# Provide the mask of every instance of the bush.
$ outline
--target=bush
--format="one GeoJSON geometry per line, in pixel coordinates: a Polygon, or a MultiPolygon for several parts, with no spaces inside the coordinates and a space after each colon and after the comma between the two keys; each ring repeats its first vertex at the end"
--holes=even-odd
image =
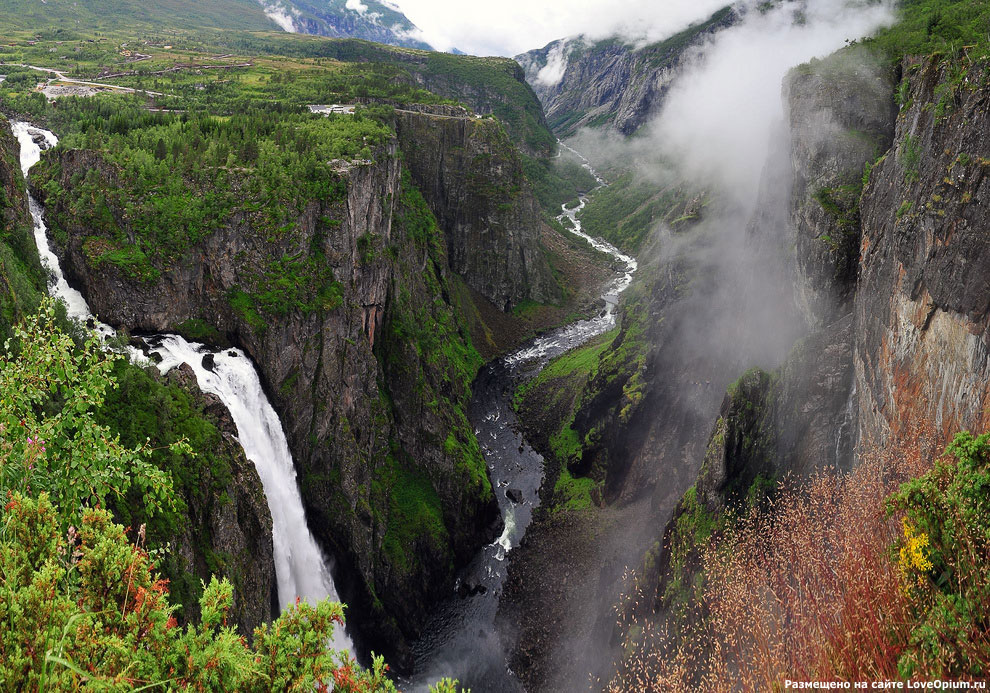
{"type": "MultiPolygon", "coordinates": [[[[78,345],[58,327],[54,301],[45,299],[38,314],[16,328],[0,362],[0,586],[0,691],[136,690],[243,691],[332,691],[363,693],[395,691],[382,658],[374,656],[371,670],[361,669],[348,653],[328,649],[335,628],[343,625],[343,606],[327,599],[315,605],[297,602],[272,623],[256,628],[251,646],[227,622],[234,595],[229,581],[212,578],[200,597],[201,623],[179,628],[168,600],[168,582],[155,572],[164,551],[145,548],[145,526],[138,528],[136,544],[103,506],[134,488],[142,489],[149,514],[174,504],[170,478],[148,460],[152,451],[146,446],[128,448],[94,419],[94,410],[102,405],[107,391],[117,386],[112,369],[115,357],[105,353],[95,335],[78,345]]],[[[437,690],[453,692],[455,683],[444,681],[437,690]]],[[[170,447],[191,454],[184,440],[170,447]]]]}
{"type": "Polygon", "coordinates": [[[779,690],[784,679],[849,681],[947,678],[964,681],[985,679],[990,667],[990,573],[990,435],[960,434],[932,467],[929,432],[916,431],[902,445],[872,452],[848,476],[827,470],[806,481],[782,480],[769,512],[761,512],[758,505],[741,518],[726,517],[711,537],[696,536],[701,565],[695,573],[678,576],[693,585],[700,597],[671,621],[656,620],[634,607],[651,602],[641,576],[629,576],[634,588],[623,608],[624,658],[609,690],[625,690],[779,690]]]}
{"type": "Polygon", "coordinates": [[[888,502],[890,513],[903,513],[903,534],[898,543],[898,562],[904,591],[909,599],[912,627],[908,644],[898,663],[900,675],[907,677],[922,674],[962,678],[985,675],[990,661],[990,576],[987,569],[990,556],[990,433],[975,437],[968,433],[960,433],[930,472],[905,484],[888,502]]]}

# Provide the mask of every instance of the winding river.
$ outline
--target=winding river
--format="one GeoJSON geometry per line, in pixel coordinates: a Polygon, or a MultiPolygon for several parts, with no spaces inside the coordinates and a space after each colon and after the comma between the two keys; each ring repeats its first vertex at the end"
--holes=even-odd
{"type": "MultiPolygon", "coordinates": [[[[569,231],[620,262],[625,268],[606,286],[602,296],[605,306],[597,316],[570,324],[537,337],[510,354],[485,365],[475,380],[468,414],[483,452],[504,521],[504,533],[493,543],[483,548],[459,578],[457,592],[435,612],[420,641],[414,647],[417,674],[403,683],[404,690],[427,691],[430,683],[445,675],[454,677],[475,693],[505,693],[524,690],[506,663],[505,653],[495,629],[495,619],[507,569],[506,556],[522,539],[540,502],[539,491],[543,476],[543,459],[523,437],[511,404],[513,392],[521,381],[535,376],[554,358],[615,327],[618,296],[630,286],[638,262],[605,241],[586,235],[577,216],[588,201],[583,194],[574,208],[564,205],[558,220],[569,231]]],[[[580,154],[561,144],[578,156],[601,188],[606,183],[580,154]]]]}
{"type": "MultiPolygon", "coordinates": [[[[179,335],[163,334],[144,338],[151,352],[162,358],[157,368],[164,373],[184,363],[191,367],[202,390],[217,395],[230,412],[246,457],[254,463],[262,482],[273,520],[273,544],[279,604],[284,607],[301,598],[313,603],[325,597],[338,599],[327,561],[307,526],[293,462],[282,426],[263,390],[255,366],[244,353],[235,348],[214,352],[200,344],[188,342],[179,335]]],[[[42,261],[52,274],[50,293],[65,302],[69,316],[95,329],[105,340],[116,333],[113,328],[96,320],[82,295],[67,283],[57,257],[51,249],[42,207],[29,195],[35,238],[42,261]]],[[[13,122],[12,129],[20,144],[20,162],[25,178],[32,166],[40,160],[42,150],[55,146],[59,142],[53,133],[23,122],[13,122]]],[[[334,634],[333,647],[354,652],[351,642],[342,629],[334,634]]],[[[129,346],[127,356],[138,363],[150,363],[140,350],[129,346]]]]}

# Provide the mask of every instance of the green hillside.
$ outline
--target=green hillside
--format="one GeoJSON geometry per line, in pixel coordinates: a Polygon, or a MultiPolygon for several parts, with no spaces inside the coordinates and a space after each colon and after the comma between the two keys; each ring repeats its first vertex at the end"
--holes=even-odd
{"type": "Polygon", "coordinates": [[[182,28],[211,27],[237,29],[271,30],[277,27],[266,17],[260,4],[254,0],[132,0],[5,0],[0,5],[0,26],[9,29],[39,31],[53,28],[106,31],[127,28],[182,28]]]}

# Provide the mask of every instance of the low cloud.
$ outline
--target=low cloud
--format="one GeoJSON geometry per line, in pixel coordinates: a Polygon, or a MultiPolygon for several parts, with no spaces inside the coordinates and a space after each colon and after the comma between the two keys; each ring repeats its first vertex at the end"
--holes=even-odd
{"type": "Polygon", "coordinates": [[[782,4],[762,13],[754,1],[747,6],[742,23],[721,32],[696,50],[685,71],[668,93],[662,113],[648,131],[651,147],[674,159],[684,174],[700,185],[717,185],[741,201],[753,201],[771,142],[771,131],[784,116],[781,94],[782,80],[790,68],[814,58],[823,56],[892,22],[891,3],[851,2],[847,0],[812,0],[782,4]]]}
{"type": "Polygon", "coordinates": [[[361,0],[346,0],[345,7],[347,9],[358,13],[363,16],[368,10],[368,6],[362,3],[361,0]]]}
{"type": "Polygon", "coordinates": [[[295,26],[291,13],[279,3],[270,4],[263,1],[261,3],[265,14],[281,28],[286,32],[295,33],[299,30],[295,26]]]}
{"type": "Polygon", "coordinates": [[[592,39],[621,35],[632,41],[658,41],[705,18],[728,3],[724,0],[627,0],[621,3],[605,2],[601,0],[506,0],[496,3],[473,0],[396,0],[395,4],[422,30],[430,43],[442,51],[456,47],[471,54],[513,56],[529,50],[542,47],[555,40],[582,34],[592,39]]]}

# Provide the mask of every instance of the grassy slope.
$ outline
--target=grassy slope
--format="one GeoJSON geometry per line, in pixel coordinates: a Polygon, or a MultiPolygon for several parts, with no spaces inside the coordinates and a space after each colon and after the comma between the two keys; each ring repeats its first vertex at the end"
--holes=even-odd
{"type": "Polygon", "coordinates": [[[5,0],[0,7],[0,27],[36,31],[58,28],[73,30],[103,31],[140,28],[145,29],[211,27],[235,29],[270,30],[276,26],[265,15],[260,4],[254,0],[48,0],[44,4],[38,0],[5,0]]]}
{"type": "Polygon", "coordinates": [[[567,465],[580,457],[582,446],[580,438],[572,426],[579,400],[579,395],[587,382],[598,371],[600,358],[619,332],[614,330],[592,340],[585,345],[566,353],[551,362],[534,378],[521,384],[514,394],[514,406],[530,428],[540,428],[541,432],[529,431],[538,450],[547,458],[547,480],[555,479],[551,504],[552,509],[578,510],[590,508],[592,504],[592,492],[598,482],[591,476],[573,478],[567,465]]]}

